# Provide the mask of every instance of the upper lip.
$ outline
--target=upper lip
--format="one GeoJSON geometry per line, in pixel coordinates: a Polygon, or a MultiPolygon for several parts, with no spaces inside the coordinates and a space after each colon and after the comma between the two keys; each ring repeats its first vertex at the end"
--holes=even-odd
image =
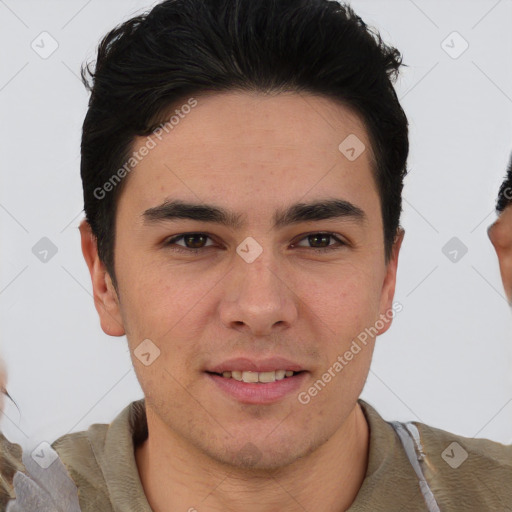
{"type": "Polygon", "coordinates": [[[240,371],[267,372],[277,370],[290,370],[296,372],[303,371],[304,369],[300,364],[281,357],[275,357],[258,360],[254,358],[244,357],[240,357],[227,360],[214,366],[209,367],[206,371],[214,373],[222,373],[226,371],[240,371]]]}

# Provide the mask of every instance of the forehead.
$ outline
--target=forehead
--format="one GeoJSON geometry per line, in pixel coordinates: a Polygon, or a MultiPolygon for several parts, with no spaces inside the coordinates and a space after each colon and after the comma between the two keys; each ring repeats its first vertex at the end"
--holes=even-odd
{"type": "Polygon", "coordinates": [[[152,147],[131,172],[120,202],[129,200],[141,210],[161,202],[170,195],[196,201],[222,197],[232,203],[239,202],[240,209],[255,201],[281,202],[289,196],[299,199],[308,194],[322,196],[336,191],[350,196],[353,201],[361,200],[371,192],[375,197],[375,186],[373,176],[373,156],[365,127],[360,117],[348,107],[322,96],[292,93],[282,93],[269,96],[258,93],[227,92],[197,96],[195,107],[181,110],[180,105],[174,106],[168,116],[175,114],[173,125],[166,132],[134,139],[133,150],[137,152],[152,139],[152,147]]]}
{"type": "MultiPolygon", "coordinates": [[[[301,147],[304,152],[321,152],[333,154],[338,151],[339,139],[355,133],[367,142],[367,134],[363,123],[359,115],[349,107],[322,96],[292,92],[267,95],[257,92],[225,92],[215,94],[209,93],[196,98],[197,104],[189,113],[183,116],[172,130],[175,136],[188,142],[203,143],[213,146],[227,146],[235,148],[241,146],[256,147],[259,143],[269,149],[293,148],[297,155],[301,147]]],[[[178,105],[172,109],[171,114],[180,109],[178,105]]]]}

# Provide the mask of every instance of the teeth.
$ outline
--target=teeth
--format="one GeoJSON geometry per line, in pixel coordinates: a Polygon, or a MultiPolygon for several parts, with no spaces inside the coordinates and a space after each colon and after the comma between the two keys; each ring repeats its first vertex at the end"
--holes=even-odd
{"type": "Polygon", "coordinates": [[[268,372],[261,372],[258,374],[257,380],[260,382],[275,382],[276,378],[275,371],[272,371],[268,372]]]}
{"type": "Polygon", "coordinates": [[[242,381],[248,383],[258,383],[256,382],[267,383],[274,382],[277,380],[281,380],[287,377],[291,377],[294,373],[293,371],[279,370],[264,372],[243,371],[245,372],[237,371],[225,371],[221,373],[224,378],[232,378],[238,381],[242,381]]]}
{"type": "Polygon", "coordinates": [[[242,372],[242,381],[246,382],[247,383],[253,383],[258,382],[258,372],[257,372],[246,371],[242,372]]]}

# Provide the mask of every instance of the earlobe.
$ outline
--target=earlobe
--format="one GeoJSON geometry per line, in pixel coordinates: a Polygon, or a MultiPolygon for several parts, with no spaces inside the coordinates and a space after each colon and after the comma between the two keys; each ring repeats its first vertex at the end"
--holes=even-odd
{"type": "Polygon", "coordinates": [[[83,256],[88,267],[92,282],[94,303],[100,319],[100,323],[103,330],[106,334],[113,336],[121,336],[125,334],[118,297],[110,276],[107,271],[104,264],[99,258],[97,248],[97,241],[88,222],[85,219],[81,221],[79,228],[81,236],[81,244],[83,256]]]}

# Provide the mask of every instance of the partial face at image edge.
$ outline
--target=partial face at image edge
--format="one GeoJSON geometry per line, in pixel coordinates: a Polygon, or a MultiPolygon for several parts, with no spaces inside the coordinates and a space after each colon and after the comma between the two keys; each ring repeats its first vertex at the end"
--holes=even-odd
{"type": "Polygon", "coordinates": [[[512,205],[509,205],[500,213],[498,219],[488,228],[488,236],[495,249],[498,258],[501,278],[509,306],[512,308],[512,205]]]}

